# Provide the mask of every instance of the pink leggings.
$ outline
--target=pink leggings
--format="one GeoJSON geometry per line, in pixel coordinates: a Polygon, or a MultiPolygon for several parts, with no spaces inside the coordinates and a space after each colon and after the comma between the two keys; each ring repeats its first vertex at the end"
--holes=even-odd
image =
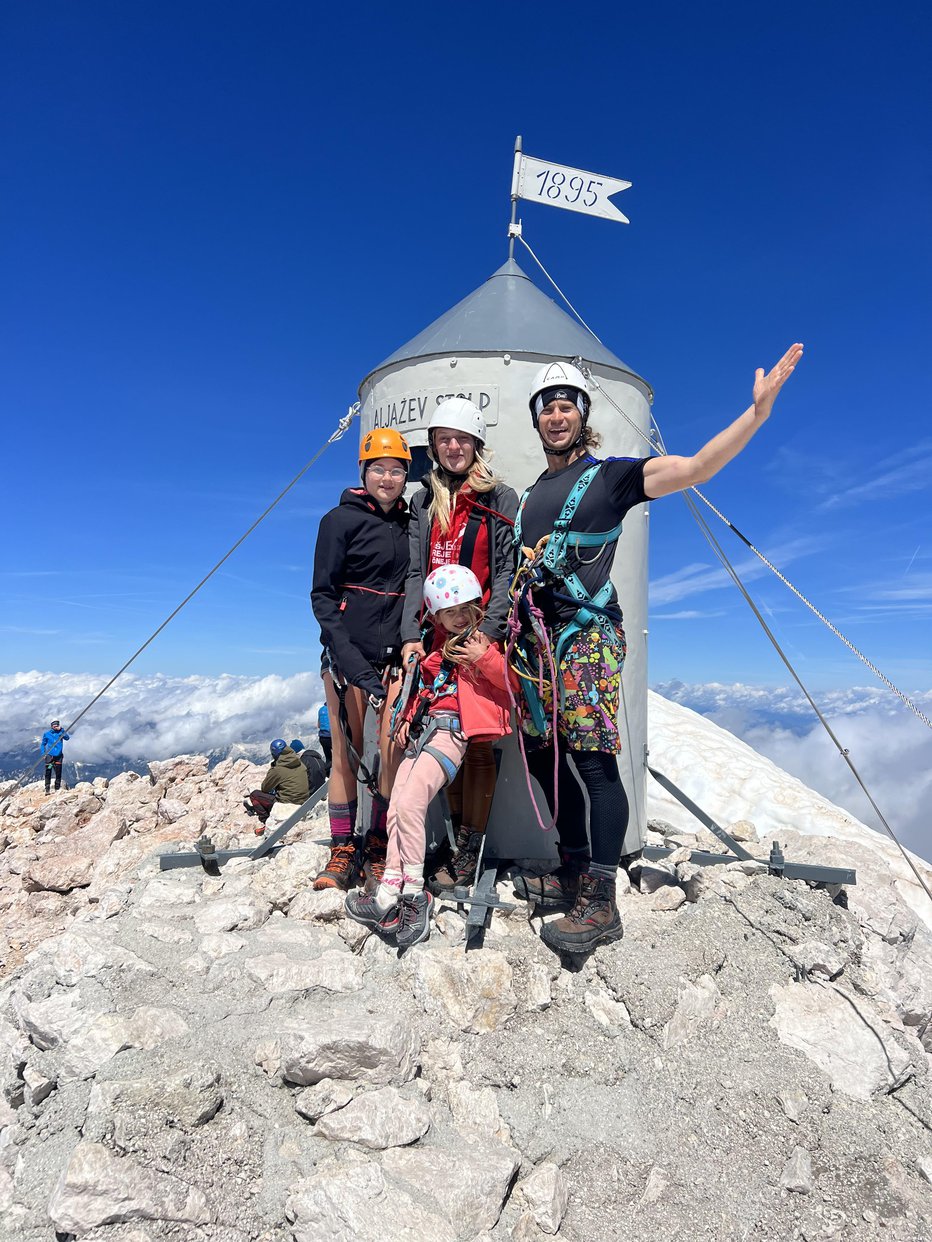
{"type": "MultiPolygon", "coordinates": [[[[425,822],[429,803],[448,782],[448,774],[431,754],[423,751],[414,758],[406,756],[398,769],[392,790],[387,819],[388,843],[385,868],[386,877],[397,876],[415,881],[422,880],[426,848],[425,822]]],[[[428,745],[446,756],[457,769],[462,762],[467,748],[467,740],[444,729],[438,729],[430,739],[428,745]]]]}

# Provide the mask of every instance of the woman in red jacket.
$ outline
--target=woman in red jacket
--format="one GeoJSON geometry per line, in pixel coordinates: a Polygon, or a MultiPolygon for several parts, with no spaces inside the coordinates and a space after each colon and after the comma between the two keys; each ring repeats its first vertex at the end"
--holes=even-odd
{"type": "Polygon", "coordinates": [[[430,612],[441,643],[420,663],[421,690],[409,705],[395,738],[406,750],[394,783],[388,814],[388,846],[383,879],[374,893],[358,891],[346,897],[345,908],[350,918],[387,934],[394,934],[400,949],[427,939],[432,895],[424,888],[425,822],[428,806],[436,794],[457,775],[469,746],[478,741],[491,742],[510,732],[510,702],[507,687],[507,671],[502,651],[478,628],[483,619],[482,589],[473,571],[461,565],[448,565],[430,572],[424,586],[424,601],[430,612]]]}

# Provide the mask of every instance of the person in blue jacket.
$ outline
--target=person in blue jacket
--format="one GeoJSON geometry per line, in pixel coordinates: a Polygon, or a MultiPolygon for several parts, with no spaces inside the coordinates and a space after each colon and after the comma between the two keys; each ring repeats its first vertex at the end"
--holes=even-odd
{"type": "Polygon", "coordinates": [[[329,715],[327,704],[323,703],[319,709],[317,718],[319,742],[325,757],[328,775],[332,762],[332,740],[329,715]]]}
{"type": "Polygon", "coordinates": [[[45,760],[45,792],[48,796],[51,791],[51,783],[53,771],[55,776],[55,791],[61,788],[63,757],[63,742],[71,739],[70,735],[62,729],[60,721],[56,719],[52,721],[49,729],[42,735],[41,744],[41,752],[45,760]]]}

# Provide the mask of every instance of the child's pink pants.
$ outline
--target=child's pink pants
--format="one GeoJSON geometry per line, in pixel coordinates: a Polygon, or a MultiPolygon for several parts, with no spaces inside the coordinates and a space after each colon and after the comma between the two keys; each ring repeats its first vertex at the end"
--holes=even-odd
{"type": "MultiPolygon", "coordinates": [[[[426,848],[425,822],[429,803],[451,778],[436,758],[426,751],[422,751],[414,758],[406,756],[399,767],[392,790],[387,819],[388,839],[385,870],[387,875],[398,874],[405,877],[422,877],[426,848]]],[[[429,740],[428,745],[448,758],[457,769],[462,762],[467,748],[467,739],[446,729],[438,729],[429,740]]]]}

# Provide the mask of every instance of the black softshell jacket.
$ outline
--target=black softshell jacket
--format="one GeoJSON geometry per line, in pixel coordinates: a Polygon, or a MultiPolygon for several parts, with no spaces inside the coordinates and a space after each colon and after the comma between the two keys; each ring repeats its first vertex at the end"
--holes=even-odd
{"type": "Polygon", "coordinates": [[[312,608],[321,630],[321,641],[329,651],[335,667],[344,678],[369,693],[383,694],[382,684],[372,665],[396,659],[400,652],[400,631],[404,591],[409,559],[407,507],[400,499],[387,514],[362,487],[344,491],[339,505],[321,518],[315,554],[313,585],[311,595],[312,608]]]}

